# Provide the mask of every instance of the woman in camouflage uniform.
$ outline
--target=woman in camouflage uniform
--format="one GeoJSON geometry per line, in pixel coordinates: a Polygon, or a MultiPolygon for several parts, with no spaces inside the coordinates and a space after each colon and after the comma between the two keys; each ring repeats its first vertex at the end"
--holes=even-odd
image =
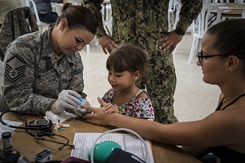
{"type": "Polygon", "coordinates": [[[73,111],[81,102],[76,98],[86,98],[86,95],[83,91],[84,87],[83,74],[83,64],[79,52],[87,44],[92,40],[95,35],[97,26],[92,13],[87,8],[80,6],[69,6],[57,20],[55,26],[50,28],[43,33],[40,31],[24,35],[14,40],[7,50],[5,57],[5,63],[6,65],[4,77],[4,84],[2,88],[1,107],[1,111],[8,109],[36,115],[44,115],[46,111],[51,110],[56,113],[59,113],[65,110],[73,111]]]}

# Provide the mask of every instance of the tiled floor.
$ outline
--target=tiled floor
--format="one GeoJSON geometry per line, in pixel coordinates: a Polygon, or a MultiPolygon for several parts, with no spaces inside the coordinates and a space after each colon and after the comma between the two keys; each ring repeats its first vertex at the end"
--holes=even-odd
{"type": "MultiPolygon", "coordinates": [[[[194,62],[190,64],[187,63],[189,51],[191,46],[192,36],[189,34],[187,34],[179,45],[174,56],[174,61],[176,69],[177,79],[177,86],[175,94],[175,114],[180,121],[187,121],[196,120],[202,118],[206,116],[210,113],[215,110],[216,104],[218,99],[219,91],[218,87],[206,84],[202,80],[202,74],[201,67],[198,67],[194,62]]],[[[80,52],[81,54],[84,65],[84,72],[85,88],[84,92],[88,95],[88,99],[93,106],[100,106],[96,99],[98,97],[103,95],[110,87],[107,81],[107,71],[105,67],[105,63],[108,56],[104,54],[99,46],[97,47],[92,44],[90,53],[86,53],[86,48],[80,52]]],[[[2,79],[2,75],[0,70],[0,80],[2,79]]]]}

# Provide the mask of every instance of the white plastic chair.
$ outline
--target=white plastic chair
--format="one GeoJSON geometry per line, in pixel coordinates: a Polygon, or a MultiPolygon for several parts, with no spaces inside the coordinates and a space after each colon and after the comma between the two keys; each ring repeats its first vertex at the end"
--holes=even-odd
{"type": "Polygon", "coordinates": [[[174,17],[174,13],[175,9],[174,0],[170,0],[169,2],[168,11],[168,30],[170,31],[173,27],[174,17]]]}
{"type": "Polygon", "coordinates": [[[177,24],[179,20],[179,14],[181,7],[182,4],[181,3],[179,0],[171,0],[169,1],[168,14],[168,30],[170,31],[176,28],[177,24]]]}
{"type": "Polygon", "coordinates": [[[102,4],[101,7],[102,7],[101,11],[103,24],[105,29],[107,33],[107,34],[111,36],[113,31],[112,30],[113,19],[112,18],[112,13],[111,4],[102,4]]]}
{"type": "Polygon", "coordinates": [[[59,17],[62,13],[62,11],[63,3],[57,3],[51,2],[52,10],[52,11],[57,13],[59,17]]]}
{"type": "Polygon", "coordinates": [[[206,3],[208,4],[203,4],[203,7],[198,17],[195,21],[193,29],[193,37],[191,49],[190,54],[188,59],[188,63],[191,63],[194,56],[200,49],[200,47],[201,41],[209,26],[216,24],[221,21],[221,16],[222,12],[216,5],[212,5],[212,3],[206,3]],[[215,17],[212,16],[214,11],[216,13],[215,17]]]}
{"type": "Polygon", "coordinates": [[[34,12],[37,22],[38,27],[39,25],[39,30],[43,31],[43,30],[48,28],[49,26],[50,25],[44,22],[40,21],[39,16],[38,14],[36,5],[34,1],[32,0],[26,0],[26,5],[27,3],[30,8],[30,3],[33,7],[34,12]]]}

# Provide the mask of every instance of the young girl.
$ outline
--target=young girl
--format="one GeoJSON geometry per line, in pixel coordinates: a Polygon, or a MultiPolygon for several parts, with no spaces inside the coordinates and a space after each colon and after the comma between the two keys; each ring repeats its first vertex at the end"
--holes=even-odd
{"type": "Polygon", "coordinates": [[[146,56],[145,51],[131,44],[124,44],[117,49],[108,57],[107,61],[106,66],[109,72],[108,75],[108,80],[112,87],[102,98],[107,104],[104,109],[106,113],[112,113],[114,112],[133,117],[143,118],[150,119],[154,119],[154,112],[151,101],[148,95],[145,90],[140,89],[136,86],[136,82],[139,82],[145,71],[146,60],[146,56]]]}

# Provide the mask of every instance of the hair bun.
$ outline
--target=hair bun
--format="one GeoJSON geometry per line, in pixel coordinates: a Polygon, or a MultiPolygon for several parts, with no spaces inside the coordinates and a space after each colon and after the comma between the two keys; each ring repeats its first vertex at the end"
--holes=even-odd
{"type": "Polygon", "coordinates": [[[73,4],[68,2],[69,3],[65,3],[62,8],[62,13],[68,8],[72,6],[73,6],[73,4]]]}

